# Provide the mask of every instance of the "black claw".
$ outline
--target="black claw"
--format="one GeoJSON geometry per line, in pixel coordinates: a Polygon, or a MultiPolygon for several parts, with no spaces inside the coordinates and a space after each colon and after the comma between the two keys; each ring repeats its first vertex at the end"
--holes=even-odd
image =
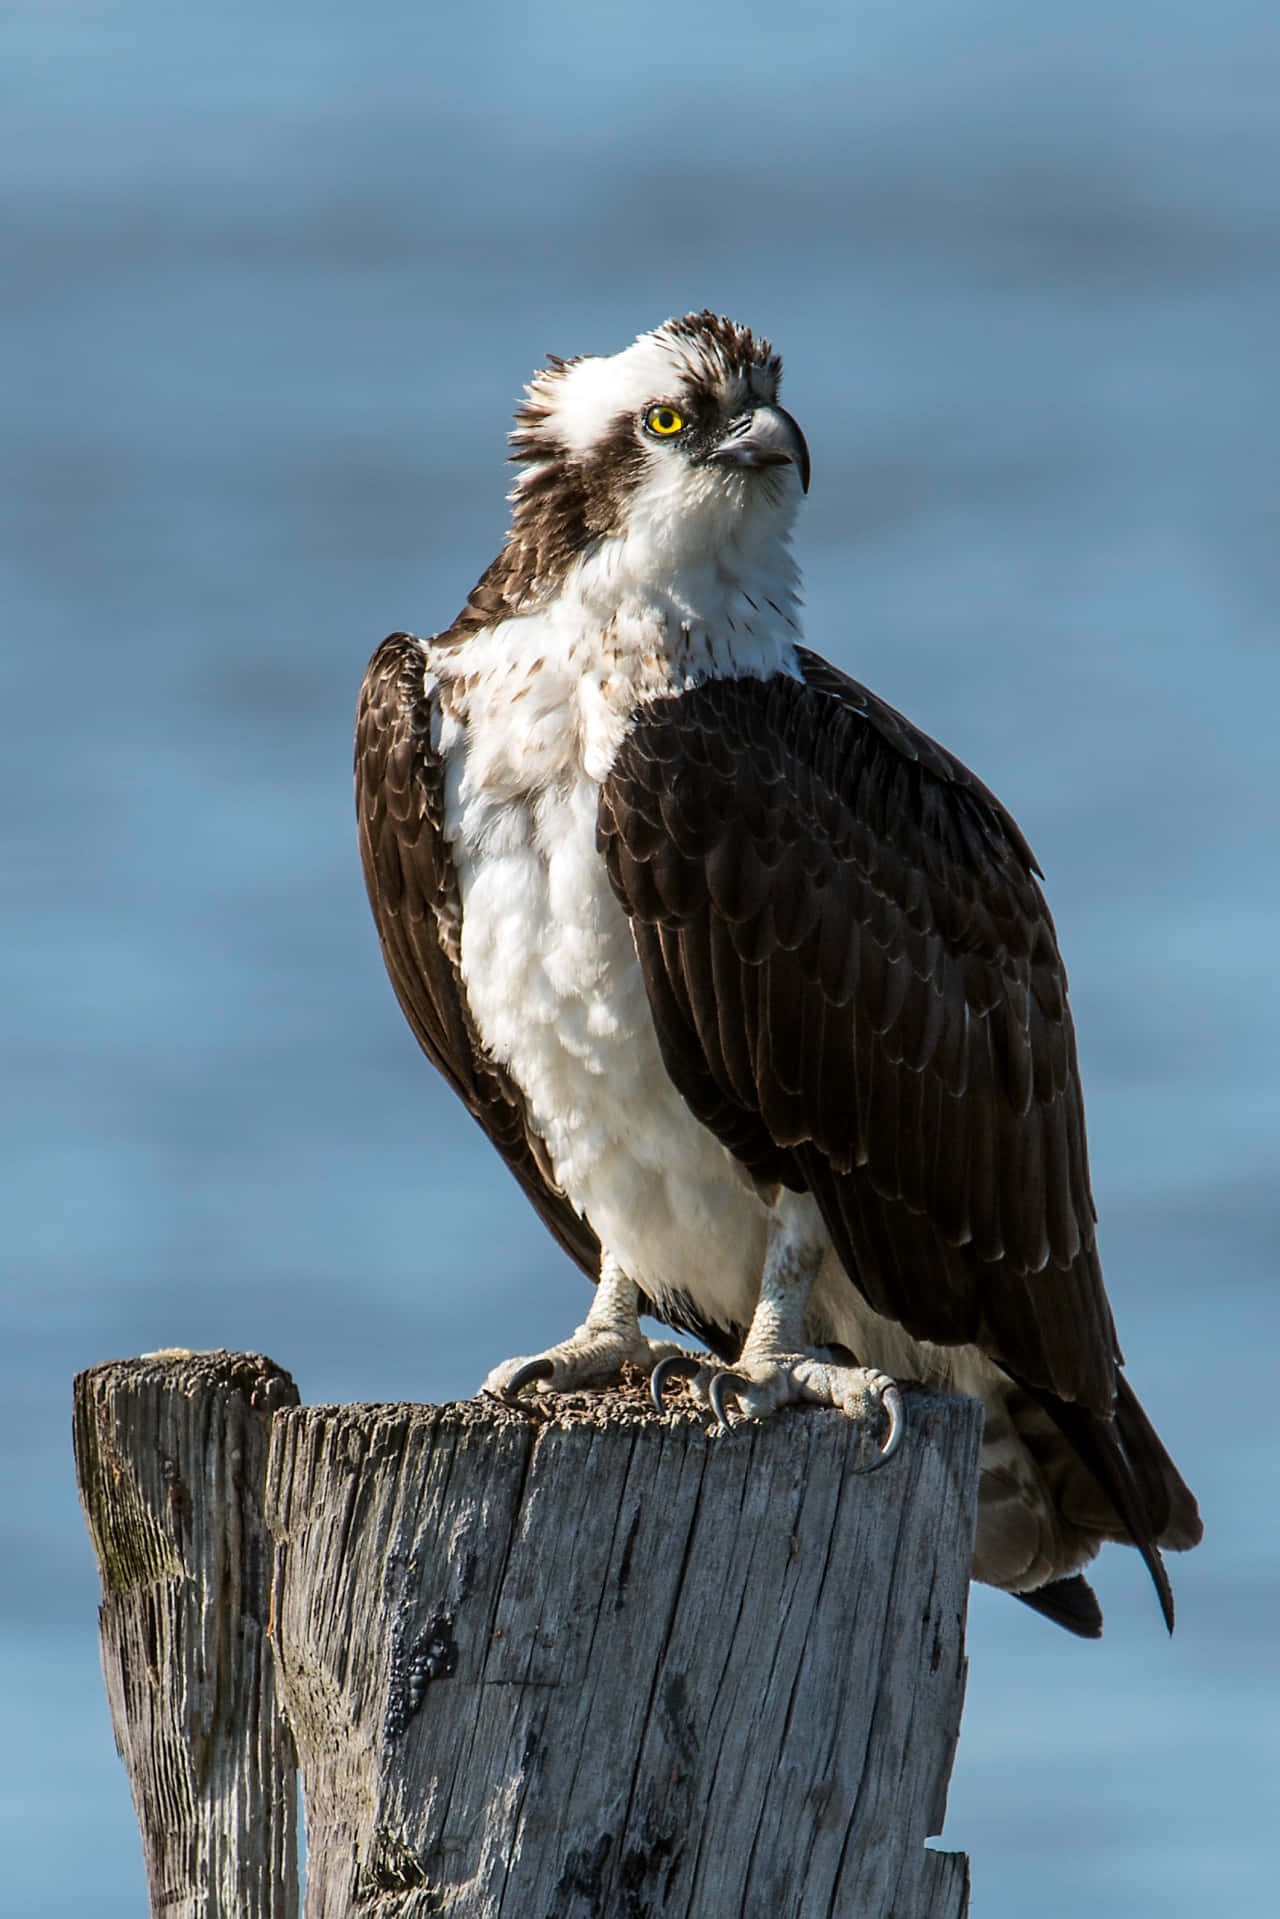
{"type": "Polygon", "coordinates": [[[892,1384],[883,1391],[882,1403],[889,1421],[889,1429],[884,1442],[873,1459],[859,1470],[869,1472],[877,1469],[887,1463],[900,1447],[905,1431],[905,1415],[901,1394],[897,1386],[892,1384]]]}
{"type": "Polygon", "coordinates": [[[728,1370],[716,1374],[712,1379],[709,1390],[710,1405],[717,1418],[719,1428],[724,1432],[732,1429],[725,1402],[725,1392],[732,1392],[735,1397],[749,1386],[748,1381],[728,1370]]]}
{"type": "Polygon", "coordinates": [[[667,1383],[674,1378],[695,1378],[702,1369],[701,1362],[690,1355],[676,1355],[665,1356],[654,1368],[650,1376],[650,1390],[654,1405],[660,1411],[664,1410],[663,1392],[667,1383]]]}
{"type": "Polygon", "coordinates": [[[554,1377],[554,1366],[551,1360],[545,1357],[540,1357],[528,1361],[520,1367],[503,1388],[503,1396],[509,1399],[516,1398],[530,1385],[540,1380],[548,1380],[554,1377]]]}

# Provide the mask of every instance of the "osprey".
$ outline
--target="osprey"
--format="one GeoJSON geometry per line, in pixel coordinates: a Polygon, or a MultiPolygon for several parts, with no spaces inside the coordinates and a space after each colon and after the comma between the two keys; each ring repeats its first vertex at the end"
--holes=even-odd
{"type": "Polygon", "coordinates": [[[628,1364],[651,1372],[655,1397],[680,1372],[725,1423],[805,1400],[865,1421],[872,1464],[891,1455],[903,1430],[898,1380],[978,1395],[986,1411],[974,1577],[1011,1591],[1072,1631],[1096,1637],[1102,1614],[1080,1570],[1109,1538],[1138,1546],[1172,1626],[1172,1598],[1159,1547],[1190,1548],[1201,1535],[1196,1505],[1125,1379],[1097,1251],[1080,1082],[1062,960],[1029,845],[1005,808],[961,763],[872,693],[802,645],[789,532],[810,468],[802,430],[778,402],[781,360],[748,330],[707,312],[669,321],[611,357],[554,358],[531,381],[511,439],[520,471],[508,539],[449,629],[428,641],[397,632],[375,652],[362,686],[356,740],[356,805],[367,886],[393,988],[420,1044],[498,1148],[547,1227],[598,1287],[583,1326],[547,1353],[498,1365],[485,1387],[509,1394],[605,1383],[628,1364]],[[704,1363],[641,1332],[641,1311],[696,1334],[714,1350],[704,1363]]]}

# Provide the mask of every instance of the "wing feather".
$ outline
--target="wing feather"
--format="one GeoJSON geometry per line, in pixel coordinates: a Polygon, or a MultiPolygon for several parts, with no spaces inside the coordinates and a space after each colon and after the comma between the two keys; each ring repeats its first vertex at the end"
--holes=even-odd
{"type": "Polygon", "coordinates": [[[721,915],[707,915],[708,950],[711,970],[711,989],[718,1015],[718,1043],[727,1087],[737,1101],[745,1105],[752,1104],[756,1095],[745,998],[743,971],[734,952],[728,927],[721,915]]]}
{"type": "Polygon", "coordinates": [[[618,896],[632,921],[667,1067],[697,1114],[735,1151],[756,1127],[748,1163],[813,1189],[854,1281],[872,1306],[924,1340],[973,1340],[1018,1378],[1109,1415],[1115,1397],[1117,1352],[1095,1247],[1080,1089],[1061,961],[1029,848],[1000,803],[950,756],[869,694],[806,653],[805,679],[711,681],[638,712],[600,799],[599,840],[618,896]]]}

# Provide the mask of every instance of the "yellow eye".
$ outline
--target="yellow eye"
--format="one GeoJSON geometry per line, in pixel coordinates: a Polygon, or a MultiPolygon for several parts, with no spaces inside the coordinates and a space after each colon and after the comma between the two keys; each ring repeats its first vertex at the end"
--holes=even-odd
{"type": "Polygon", "coordinates": [[[678,433],[683,429],[685,422],[681,414],[669,405],[655,405],[650,407],[646,413],[644,423],[649,431],[661,437],[669,437],[678,433]]]}

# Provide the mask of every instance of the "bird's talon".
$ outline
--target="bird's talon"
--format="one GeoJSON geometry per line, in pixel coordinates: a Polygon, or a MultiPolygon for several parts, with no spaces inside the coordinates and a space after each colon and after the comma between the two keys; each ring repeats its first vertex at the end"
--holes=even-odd
{"type": "Polygon", "coordinates": [[[889,1429],[883,1444],[867,1464],[857,1468],[861,1472],[870,1472],[878,1469],[887,1463],[899,1449],[905,1432],[905,1414],[901,1394],[897,1386],[891,1383],[884,1388],[881,1395],[882,1404],[888,1417],[889,1429]]]}
{"type": "Polygon", "coordinates": [[[884,1443],[880,1450],[878,1464],[884,1464],[894,1455],[901,1445],[905,1430],[905,1412],[900,1391],[896,1385],[889,1385],[882,1396],[889,1420],[889,1430],[884,1443]]]}
{"type": "Polygon", "coordinates": [[[553,1379],[555,1370],[552,1361],[545,1357],[539,1357],[528,1361],[517,1370],[502,1388],[502,1397],[509,1399],[518,1398],[525,1388],[538,1381],[553,1379]]]}
{"type": "Polygon", "coordinates": [[[650,1390],[654,1405],[660,1411],[664,1410],[663,1392],[667,1383],[675,1378],[695,1378],[702,1369],[699,1361],[690,1355],[674,1354],[662,1359],[654,1368],[650,1377],[650,1390]]]}
{"type": "Polygon", "coordinates": [[[726,1432],[732,1430],[732,1423],[725,1401],[725,1393],[732,1393],[736,1399],[750,1382],[731,1372],[725,1371],[716,1374],[711,1381],[708,1395],[711,1408],[716,1417],[719,1430],[726,1432]]]}

